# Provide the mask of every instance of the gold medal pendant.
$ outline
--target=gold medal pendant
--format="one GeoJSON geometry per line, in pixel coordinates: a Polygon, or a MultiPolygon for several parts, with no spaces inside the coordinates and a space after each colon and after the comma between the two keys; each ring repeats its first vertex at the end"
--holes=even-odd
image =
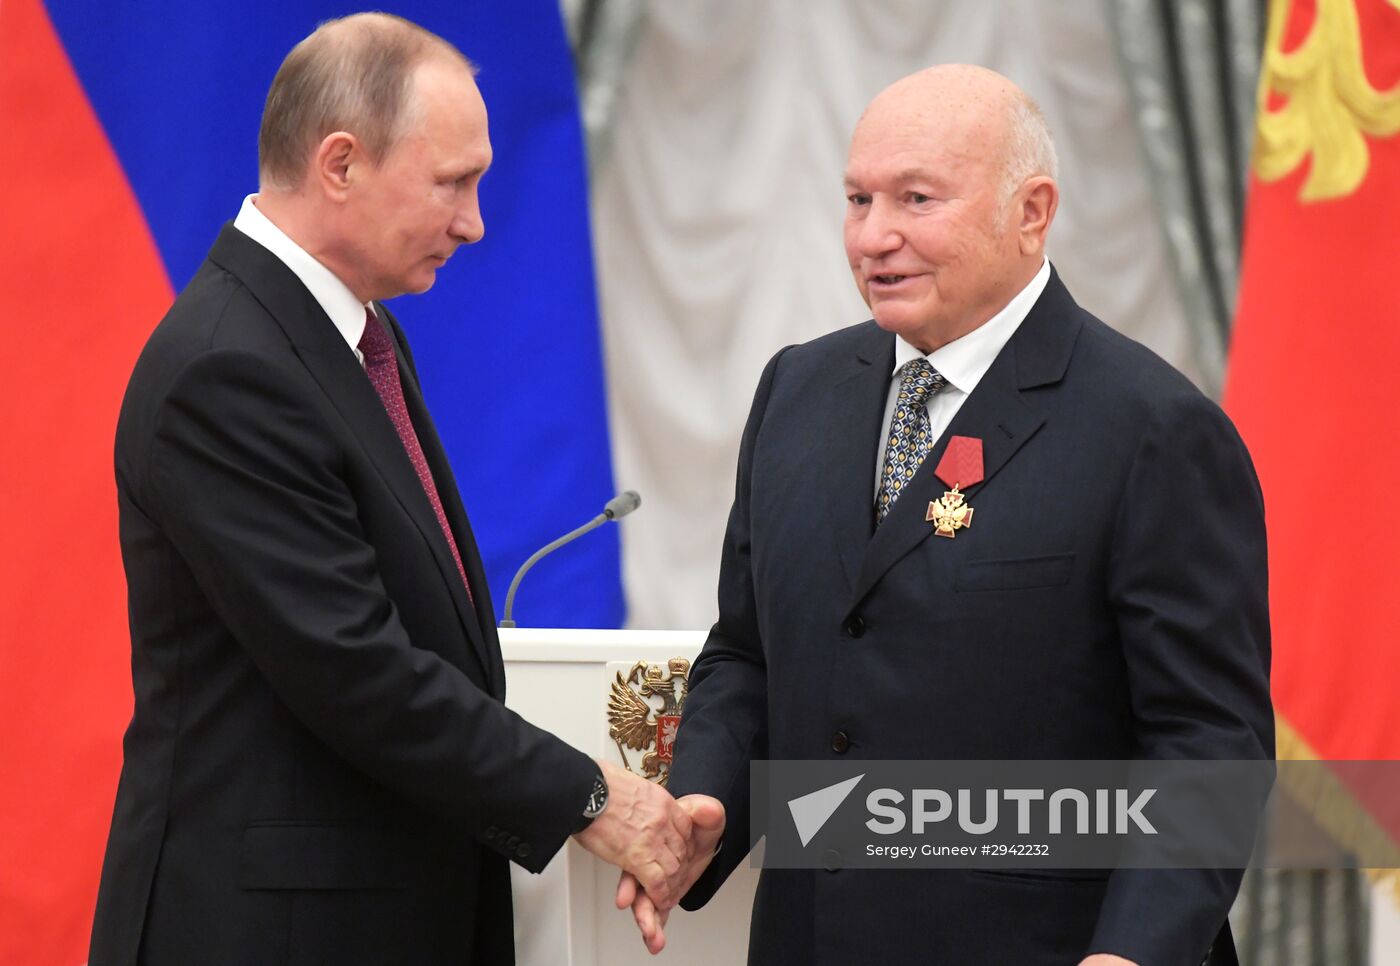
{"type": "Polygon", "coordinates": [[[940,500],[930,502],[924,521],[934,523],[936,535],[953,539],[957,530],[970,528],[974,509],[965,503],[960,487],[976,485],[984,479],[983,449],[981,439],[973,437],[952,436],[935,470],[935,475],[952,489],[945,492],[940,500]]]}
{"type": "Polygon", "coordinates": [[[925,522],[934,522],[936,535],[953,539],[957,530],[970,527],[974,508],[965,503],[956,483],[951,491],[946,491],[940,500],[929,503],[925,522]]]}

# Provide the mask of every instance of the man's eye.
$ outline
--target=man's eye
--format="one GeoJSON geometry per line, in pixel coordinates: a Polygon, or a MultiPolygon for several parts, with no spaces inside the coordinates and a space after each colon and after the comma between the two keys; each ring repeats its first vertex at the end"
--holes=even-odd
{"type": "Polygon", "coordinates": [[[868,205],[870,200],[868,195],[859,193],[852,193],[847,196],[848,202],[853,205],[859,206],[868,205]]]}
{"type": "Polygon", "coordinates": [[[925,204],[933,199],[929,196],[918,192],[914,192],[909,195],[911,201],[916,204],[925,204]]]}

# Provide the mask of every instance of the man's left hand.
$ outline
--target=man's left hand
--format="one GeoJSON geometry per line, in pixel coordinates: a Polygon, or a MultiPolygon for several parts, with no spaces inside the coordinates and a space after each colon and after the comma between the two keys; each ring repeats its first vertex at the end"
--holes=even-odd
{"type": "Polygon", "coordinates": [[[1092,954],[1081,961],[1080,966],[1139,966],[1135,962],[1113,954],[1092,954]]]}

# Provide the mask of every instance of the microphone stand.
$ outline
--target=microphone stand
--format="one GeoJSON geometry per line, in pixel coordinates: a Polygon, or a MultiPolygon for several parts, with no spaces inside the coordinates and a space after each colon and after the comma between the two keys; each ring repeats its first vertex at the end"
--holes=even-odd
{"type": "Polygon", "coordinates": [[[538,561],[550,553],[607,522],[632,512],[640,503],[640,499],[634,491],[628,491],[608,502],[603,512],[583,525],[546,545],[529,557],[516,573],[509,587],[504,608],[504,617],[497,626],[504,628],[514,628],[518,625],[512,618],[514,599],[522,578],[538,561]]]}

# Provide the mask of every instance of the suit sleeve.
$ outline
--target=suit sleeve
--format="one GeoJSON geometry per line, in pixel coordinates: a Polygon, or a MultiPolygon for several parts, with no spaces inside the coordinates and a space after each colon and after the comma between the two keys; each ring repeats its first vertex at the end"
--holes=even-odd
{"type": "Polygon", "coordinates": [[[376,554],[359,524],[356,502],[344,475],[344,455],[326,425],[329,410],[305,375],[284,371],[264,358],[231,351],[212,351],[197,358],[177,377],[160,411],[149,467],[151,506],[220,618],[282,701],[312,733],[355,767],[407,799],[442,816],[485,845],[537,872],[568,837],[597,769],[588,757],[504,707],[432,649],[413,645],[378,574],[376,554]],[[510,829],[519,841],[507,850],[498,829],[510,829]]]}
{"type": "MultiPolygon", "coordinates": [[[[1249,455],[1230,421],[1213,403],[1196,393],[1183,393],[1156,410],[1141,439],[1121,502],[1108,572],[1108,600],[1116,615],[1128,677],[1137,759],[1242,760],[1274,758],[1273,716],[1269,690],[1270,647],[1264,512],[1261,492],[1249,455]]],[[[1090,952],[1117,953],[1145,966],[1197,966],[1221,929],[1240,884],[1242,871],[1122,869],[1113,872],[1090,952]]]]}
{"type": "Polygon", "coordinates": [[[749,501],[755,448],[783,349],[769,361],[761,377],[741,441],[734,499],[722,548],[718,595],[718,618],[691,673],[690,687],[678,736],[668,789],[676,796],[699,792],[718,798],[726,809],[726,831],[719,850],[706,871],[680,903],[685,909],[696,910],[708,901],[753,847],[750,831],[750,761],[767,757],[767,669],[761,642],[751,565],[749,501]]]}

